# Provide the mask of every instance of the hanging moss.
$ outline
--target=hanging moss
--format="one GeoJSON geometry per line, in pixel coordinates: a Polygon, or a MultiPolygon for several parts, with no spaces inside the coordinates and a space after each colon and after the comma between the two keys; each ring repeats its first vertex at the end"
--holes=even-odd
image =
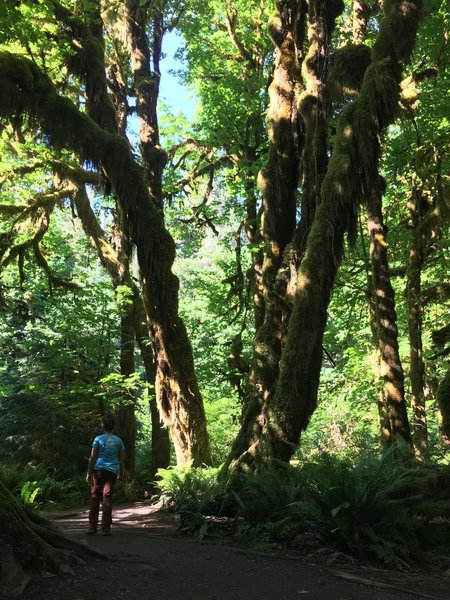
{"type": "Polygon", "coordinates": [[[86,85],[86,106],[88,115],[99,125],[111,133],[117,132],[117,121],[114,107],[108,95],[104,61],[104,41],[102,35],[102,22],[98,5],[94,3],[86,9],[90,12],[87,18],[87,23],[79,19],[69,10],[57,2],[53,2],[53,8],[63,34],[68,40],[72,47],[72,53],[67,55],[66,64],[70,73],[80,78],[81,82],[86,85]]]}
{"type": "Polygon", "coordinates": [[[422,16],[421,8],[422,4],[420,0],[384,0],[383,6],[385,14],[383,21],[383,26],[380,30],[372,50],[374,61],[381,60],[388,56],[400,63],[408,61],[415,44],[415,34],[417,30],[418,24],[422,16]]]}
{"type": "Polygon", "coordinates": [[[329,91],[329,95],[333,101],[339,101],[348,96],[352,96],[359,92],[362,84],[365,73],[371,61],[371,49],[363,44],[357,45],[350,44],[337,50],[333,58],[328,81],[329,91]]]}
{"type": "Polygon", "coordinates": [[[274,14],[269,18],[268,25],[268,34],[272,41],[276,47],[281,47],[284,37],[285,33],[283,27],[282,21],[279,14],[274,14]]]}

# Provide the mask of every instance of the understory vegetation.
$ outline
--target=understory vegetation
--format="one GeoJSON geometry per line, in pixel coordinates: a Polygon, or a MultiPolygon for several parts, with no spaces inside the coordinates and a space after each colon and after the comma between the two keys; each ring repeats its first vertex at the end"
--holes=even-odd
{"type": "MultiPolygon", "coordinates": [[[[20,515],[20,507],[49,511],[86,506],[90,495],[85,476],[90,448],[105,415],[113,414],[126,448],[126,479],[117,486],[115,502],[150,499],[178,513],[181,531],[199,537],[222,534],[260,549],[314,556],[324,548],[400,566],[450,552],[450,172],[449,65],[450,17],[445,0],[275,0],[160,0],[28,0],[0,2],[0,513],[20,515]]],[[[57,563],[36,526],[26,568],[57,570],[57,563]]],[[[23,517],[0,537],[18,564],[24,560],[14,549],[18,536],[26,548],[32,526],[23,517]]]]}
{"type": "Polygon", "coordinates": [[[274,468],[264,468],[249,473],[241,472],[225,480],[219,469],[174,468],[159,471],[158,497],[165,507],[178,513],[181,530],[202,539],[206,535],[225,536],[265,551],[295,553],[311,557],[325,547],[363,558],[377,560],[400,567],[412,562],[424,563],[436,553],[448,553],[450,549],[450,468],[427,465],[414,465],[401,449],[392,449],[381,459],[374,456],[359,456],[356,462],[342,455],[321,454],[316,460],[295,466],[281,464],[274,468]]]}

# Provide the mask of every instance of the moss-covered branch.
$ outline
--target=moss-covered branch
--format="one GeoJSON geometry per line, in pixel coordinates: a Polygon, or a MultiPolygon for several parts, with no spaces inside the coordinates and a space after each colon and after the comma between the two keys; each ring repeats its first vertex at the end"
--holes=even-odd
{"type": "Polygon", "coordinates": [[[29,204],[22,206],[12,206],[0,207],[0,214],[8,215],[15,217],[12,227],[7,236],[7,243],[0,248],[0,272],[18,258],[20,279],[22,283],[25,277],[24,264],[25,255],[31,251],[37,264],[46,274],[50,288],[59,287],[66,290],[73,289],[79,289],[77,285],[53,273],[41,249],[40,244],[48,230],[51,214],[58,200],[67,196],[67,188],[59,190],[54,190],[40,194],[29,204]],[[16,236],[22,234],[24,229],[33,232],[28,239],[19,243],[15,243],[16,236]]]}
{"type": "Polygon", "coordinates": [[[322,357],[322,341],[327,319],[327,310],[336,273],[342,258],[345,233],[353,240],[356,234],[358,206],[376,186],[382,135],[397,114],[399,93],[403,62],[408,60],[412,51],[420,18],[420,1],[388,0],[384,4],[385,15],[380,25],[379,34],[372,50],[372,62],[366,71],[360,93],[354,104],[345,108],[339,118],[334,148],[322,186],[320,200],[308,239],[306,253],[298,273],[293,310],[289,323],[288,333],[281,360],[276,391],[264,414],[255,416],[254,429],[257,435],[252,438],[245,452],[237,459],[248,461],[276,458],[286,460],[290,458],[303,431],[316,407],[322,357]]]}
{"type": "Polygon", "coordinates": [[[158,364],[160,385],[158,390],[159,402],[167,424],[173,426],[179,438],[180,461],[191,460],[198,464],[211,461],[203,406],[194,371],[192,349],[184,326],[178,314],[178,280],[170,270],[176,254],[174,241],[164,226],[162,216],[155,207],[146,185],[142,170],[132,155],[125,139],[101,128],[66,98],[59,96],[52,82],[31,61],[10,53],[0,53],[0,115],[10,118],[18,113],[26,114],[41,130],[53,146],[72,150],[78,154],[81,160],[89,162],[103,169],[128,220],[131,238],[137,248],[138,261],[142,276],[144,300],[147,314],[151,323],[152,335],[159,360],[158,364]]]}

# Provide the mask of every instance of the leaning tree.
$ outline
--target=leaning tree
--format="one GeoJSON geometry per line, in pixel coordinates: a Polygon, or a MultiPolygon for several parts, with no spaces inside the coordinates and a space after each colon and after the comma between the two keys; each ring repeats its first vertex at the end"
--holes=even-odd
{"type": "MultiPolygon", "coordinates": [[[[125,255],[130,253],[125,247],[128,237],[136,248],[145,311],[156,367],[155,385],[159,412],[166,426],[170,428],[179,463],[190,461],[198,465],[210,462],[210,452],[203,403],[194,370],[192,350],[184,325],[178,313],[178,281],[171,269],[175,254],[175,244],[165,226],[161,206],[161,171],[165,156],[159,144],[156,104],[158,95],[159,65],[163,27],[161,7],[150,7],[131,2],[118,9],[124,40],[116,44],[122,61],[125,52],[128,62],[124,72],[131,71],[134,82],[141,122],[141,159],[136,158],[128,141],[123,135],[123,116],[118,109],[123,105],[111,102],[106,76],[105,41],[99,3],[90,3],[81,17],[56,1],[44,6],[62,43],[58,48],[58,60],[63,62],[67,74],[62,89],[71,78],[82,83],[86,103],[85,112],[67,97],[60,94],[45,72],[45,57],[39,66],[33,61],[12,53],[2,53],[2,74],[6,78],[1,97],[5,101],[3,117],[14,121],[20,131],[20,122],[31,124],[53,148],[68,148],[82,160],[96,166],[107,189],[112,190],[118,204],[119,224],[123,230],[122,267],[116,273],[115,281],[129,277],[125,255]],[[150,72],[148,44],[144,33],[150,21],[154,32],[153,68],[150,72]],[[26,107],[22,101],[26,96],[29,100],[26,107]]],[[[6,36],[12,47],[31,31],[28,23],[28,31],[16,6],[8,5],[3,25],[10,19],[12,25],[6,36]]],[[[122,319],[128,327],[124,340],[132,337],[132,318],[122,319]]],[[[123,353],[123,369],[131,370],[130,360],[123,353]]],[[[55,30],[51,28],[45,35],[55,36],[55,30]]],[[[116,64],[109,67],[116,73],[120,70],[116,64]]]]}

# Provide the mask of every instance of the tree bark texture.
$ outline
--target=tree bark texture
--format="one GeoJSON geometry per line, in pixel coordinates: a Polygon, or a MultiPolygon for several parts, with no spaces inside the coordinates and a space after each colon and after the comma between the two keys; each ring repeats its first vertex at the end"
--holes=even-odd
{"type": "MultiPolygon", "coordinates": [[[[178,282],[173,274],[172,281],[166,284],[172,287],[173,302],[165,314],[161,311],[157,319],[151,319],[150,329],[154,345],[154,351],[157,363],[156,376],[156,390],[159,410],[166,424],[170,427],[178,464],[191,460],[197,465],[211,462],[203,404],[194,372],[192,350],[186,331],[178,315],[178,282]],[[176,364],[179,377],[175,378],[171,374],[171,366],[176,364]],[[174,396],[185,401],[174,400],[174,396]]],[[[156,208],[163,214],[162,173],[166,160],[166,154],[160,145],[157,112],[160,76],[160,62],[164,30],[162,10],[156,5],[152,8],[152,47],[150,52],[147,36],[148,23],[147,6],[134,0],[127,0],[125,4],[125,15],[128,41],[140,127],[140,146],[142,162],[149,193],[156,208]],[[153,63],[153,69],[149,68],[151,59],[153,63]]],[[[160,281],[155,285],[164,285],[166,282],[160,281]]],[[[146,286],[146,279],[143,275],[143,285],[146,286]]]]}
{"type": "MultiPolygon", "coordinates": [[[[409,261],[407,271],[407,288],[408,326],[410,353],[410,367],[411,403],[413,414],[413,441],[415,453],[418,459],[423,459],[427,453],[428,443],[428,430],[425,401],[426,397],[425,366],[423,359],[422,329],[423,323],[423,306],[421,298],[421,274],[424,262],[424,249],[423,240],[417,232],[413,231],[409,255],[409,261]]],[[[420,221],[420,213],[419,204],[421,200],[419,190],[414,190],[409,206],[415,231],[420,221]]]]}
{"type": "Polygon", "coordinates": [[[399,353],[397,319],[395,304],[394,292],[391,282],[388,262],[386,229],[383,221],[381,197],[377,190],[373,189],[367,200],[368,224],[370,240],[370,255],[372,271],[372,286],[376,335],[377,339],[380,359],[380,374],[384,380],[383,389],[383,402],[389,424],[389,436],[387,440],[387,445],[392,445],[400,438],[407,442],[410,442],[410,430],[405,399],[404,378],[403,369],[399,353]]]}
{"type": "Polygon", "coordinates": [[[289,460],[298,442],[301,431],[305,429],[316,406],[322,356],[322,341],[327,318],[327,310],[336,273],[341,260],[345,233],[355,236],[358,206],[377,184],[381,135],[396,116],[403,62],[408,60],[413,49],[420,16],[420,3],[392,0],[384,3],[385,15],[372,51],[371,64],[365,72],[363,84],[357,99],[343,110],[339,118],[334,148],[322,186],[320,199],[308,238],[305,253],[298,272],[294,302],[286,341],[280,363],[278,380],[274,396],[263,413],[254,409],[253,422],[243,424],[252,432],[246,450],[239,455],[242,446],[235,444],[231,457],[241,463],[275,459],[289,460]]]}
{"type": "Polygon", "coordinates": [[[378,320],[378,316],[376,310],[376,296],[374,290],[374,286],[372,278],[369,275],[367,283],[368,288],[367,293],[367,298],[369,309],[369,319],[371,330],[371,334],[374,359],[374,368],[375,382],[377,397],[377,406],[379,418],[381,444],[384,449],[388,448],[391,444],[391,440],[393,439],[390,421],[385,400],[384,386],[380,385],[381,377],[381,357],[379,345],[378,320]]]}
{"type": "Polygon", "coordinates": [[[264,250],[258,309],[260,326],[256,333],[253,348],[253,359],[249,376],[248,397],[244,405],[243,425],[234,445],[232,455],[241,452],[249,443],[253,427],[259,428],[264,419],[262,408],[273,392],[278,374],[278,367],[286,325],[282,323],[282,295],[274,290],[276,276],[282,262],[284,252],[294,233],[296,222],[297,190],[299,173],[298,122],[298,98],[300,91],[300,49],[297,45],[301,38],[304,25],[303,3],[297,0],[278,2],[276,13],[269,19],[269,33],[275,46],[275,55],[273,76],[269,89],[269,105],[266,118],[269,140],[268,158],[258,177],[258,186],[262,194],[263,202],[262,231],[264,250]]]}
{"type": "Polygon", "coordinates": [[[0,598],[20,596],[34,573],[45,572],[73,574],[71,565],[75,562],[81,563],[81,557],[105,558],[105,556],[87,546],[83,546],[65,537],[55,528],[33,513],[27,513],[0,480],[0,598]]]}
{"type": "Polygon", "coordinates": [[[367,29],[369,15],[370,11],[369,7],[367,3],[360,0],[353,0],[352,24],[353,36],[353,40],[355,44],[362,44],[364,41],[367,29]]]}
{"type": "Polygon", "coordinates": [[[434,167],[436,172],[434,188],[432,195],[424,187],[423,180],[419,174],[424,164],[427,164],[427,150],[419,147],[417,153],[416,171],[413,177],[411,197],[408,204],[412,225],[412,235],[410,245],[406,287],[408,312],[408,328],[410,347],[410,368],[411,402],[413,413],[413,443],[416,456],[421,460],[425,457],[428,447],[428,430],[426,410],[426,399],[428,392],[423,355],[422,336],[423,316],[426,300],[423,296],[421,278],[421,273],[427,257],[435,248],[436,241],[441,235],[443,222],[450,212],[450,207],[442,186],[441,169],[441,156],[433,156],[434,167]]]}

